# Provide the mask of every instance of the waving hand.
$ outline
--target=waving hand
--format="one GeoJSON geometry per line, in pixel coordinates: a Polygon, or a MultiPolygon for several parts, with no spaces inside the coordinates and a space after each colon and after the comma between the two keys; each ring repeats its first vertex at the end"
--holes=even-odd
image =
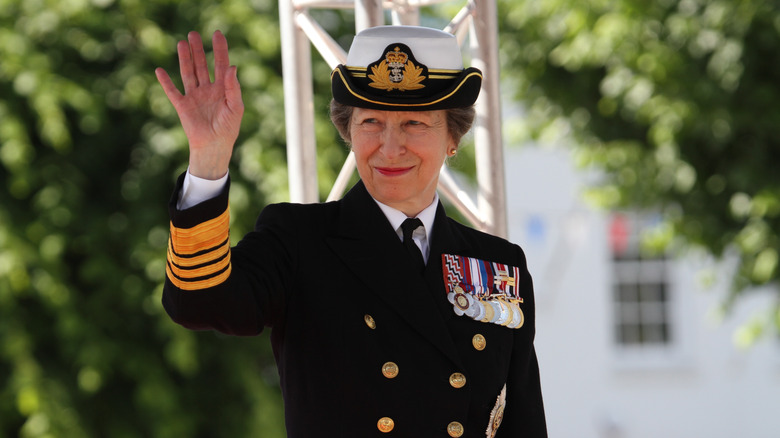
{"type": "Polygon", "coordinates": [[[161,68],[156,69],[155,73],[166,95],[176,110],[189,143],[190,152],[189,171],[195,176],[213,180],[224,176],[227,172],[234,144],[237,138],[244,109],[235,66],[229,66],[227,39],[218,30],[213,37],[214,71],[214,82],[210,80],[208,67],[201,37],[197,32],[189,32],[187,41],[180,41],[177,46],[184,95],[176,88],[167,72],[161,68]]]}

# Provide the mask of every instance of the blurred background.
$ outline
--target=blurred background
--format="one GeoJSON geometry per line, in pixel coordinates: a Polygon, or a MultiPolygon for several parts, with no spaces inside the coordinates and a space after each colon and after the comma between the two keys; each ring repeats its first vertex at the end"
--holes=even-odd
{"type": "MultiPolygon", "coordinates": [[[[780,101],[780,6],[773,0],[498,0],[510,237],[526,249],[538,297],[537,341],[551,437],[780,437],[780,360],[778,286],[780,211],[780,101]]],[[[208,36],[218,28],[226,34],[242,86],[246,111],[231,171],[232,240],[249,230],[263,205],[288,199],[278,6],[275,0],[23,0],[0,0],[0,437],[284,437],[283,414],[278,379],[266,334],[250,339],[183,330],[168,319],[160,304],[168,229],[167,202],[177,176],[187,168],[187,144],[175,114],[153,75],[159,65],[178,77],[175,45],[192,29],[208,36]]],[[[348,151],[327,119],[330,69],[313,50],[316,127],[321,198],[325,198],[348,151]]],[[[354,16],[349,10],[315,10],[310,13],[347,49],[354,33],[354,16]]],[[[443,27],[465,0],[424,9],[423,23],[443,27]]],[[[472,147],[451,164],[463,176],[473,174],[472,147]]]]}

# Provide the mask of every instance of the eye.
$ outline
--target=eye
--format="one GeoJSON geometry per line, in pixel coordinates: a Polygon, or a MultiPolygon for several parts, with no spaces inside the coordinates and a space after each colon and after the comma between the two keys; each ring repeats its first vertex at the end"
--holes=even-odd
{"type": "Polygon", "coordinates": [[[383,126],[381,121],[377,118],[371,117],[357,118],[355,122],[354,128],[356,132],[358,131],[366,133],[376,133],[381,131],[383,126]]]}

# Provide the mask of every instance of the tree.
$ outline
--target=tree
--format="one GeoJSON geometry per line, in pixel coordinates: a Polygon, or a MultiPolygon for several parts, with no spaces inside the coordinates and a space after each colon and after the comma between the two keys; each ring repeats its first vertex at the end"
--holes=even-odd
{"type": "MultiPolygon", "coordinates": [[[[604,180],[589,193],[592,200],[606,208],[652,209],[663,213],[665,223],[648,236],[648,246],[658,250],[680,241],[688,248],[702,248],[717,257],[734,256],[739,263],[725,308],[755,285],[777,286],[780,221],[780,174],[775,170],[780,159],[780,91],[775,74],[780,68],[780,10],[774,0],[731,1],[727,0],[584,0],[517,1],[499,0],[501,56],[506,66],[505,78],[516,88],[516,97],[527,110],[523,132],[536,139],[559,139],[568,132],[576,139],[575,151],[580,164],[603,170],[604,180]]],[[[780,307],[776,307],[763,322],[780,326],[780,307]]],[[[750,339],[758,335],[766,324],[757,324],[747,331],[750,339]]]]}
{"type": "MultiPolygon", "coordinates": [[[[209,37],[217,27],[227,35],[244,93],[246,112],[233,167],[231,199],[234,240],[251,228],[262,204],[287,199],[278,14],[275,0],[209,2],[106,0],[78,2],[12,0],[0,2],[0,280],[0,436],[78,436],[137,437],[283,436],[283,421],[275,367],[267,338],[235,339],[204,332],[190,332],[170,322],[160,304],[168,229],[166,204],[175,179],[187,166],[186,140],[173,110],[152,73],[159,66],[178,73],[175,44],[193,29],[209,37]]],[[[331,180],[347,151],[326,119],[330,72],[322,62],[316,72],[319,160],[323,180],[331,180]]],[[[342,20],[331,20],[333,30],[353,25],[342,20]]]]}

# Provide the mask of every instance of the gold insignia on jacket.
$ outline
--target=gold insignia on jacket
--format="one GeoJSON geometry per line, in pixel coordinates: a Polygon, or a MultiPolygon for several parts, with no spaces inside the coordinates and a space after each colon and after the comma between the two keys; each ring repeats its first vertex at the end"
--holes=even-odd
{"type": "Polygon", "coordinates": [[[488,425],[486,432],[486,438],[494,438],[503,419],[503,416],[506,404],[506,383],[497,398],[496,404],[491,412],[488,425]]]}
{"type": "Polygon", "coordinates": [[[379,65],[370,67],[373,74],[368,74],[368,78],[372,80],[369,86],[387,91],[391,91],[397,89],[401,91],[414,90],[420,89],[425,87],[421,83],[426,77],[422,75],[423,68],[415,66],[406,53],[401,51],[400,47],[395,47],[393,51],[387,52],[384,60],[381,61],[379,65]]]}

